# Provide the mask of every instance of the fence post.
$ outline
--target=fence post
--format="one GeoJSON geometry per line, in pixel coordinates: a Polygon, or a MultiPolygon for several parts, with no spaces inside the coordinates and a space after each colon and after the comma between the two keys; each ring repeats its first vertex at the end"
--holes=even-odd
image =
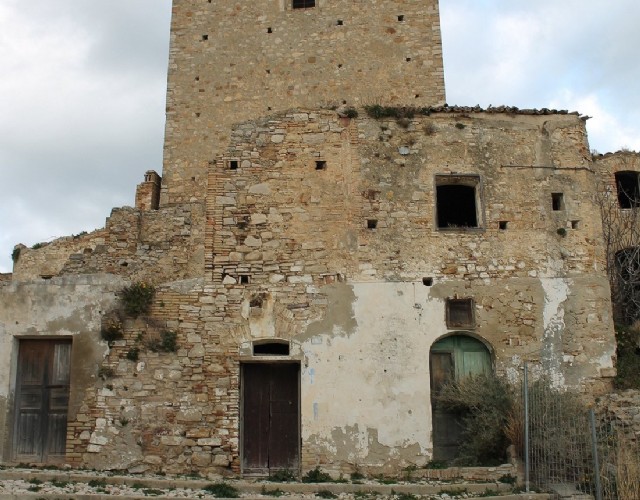
{"type": "Polygon", "coordinates": [[[600,479],[600,469],[598,451],[597,442],[597,438],[595,422],[595,414],[593,409],[590,409],[589,413],[590,421],[592,444],[592,449],[594,465],[594,470],[596,493],[596,500],[602,500],[602,491],[600,479]]]}
{"type": "Polygon", "coordinates": [[[524,434],[524,447],[525,469],[525,490],[528,494],[530,490],[530,485],[529,470],[530,466],[529,461],[529,403],[528,396],[529,398],[528,385],[528,366],[526,362],[524,364],[523,391],[524,413],[525,425],[524,434]]]}

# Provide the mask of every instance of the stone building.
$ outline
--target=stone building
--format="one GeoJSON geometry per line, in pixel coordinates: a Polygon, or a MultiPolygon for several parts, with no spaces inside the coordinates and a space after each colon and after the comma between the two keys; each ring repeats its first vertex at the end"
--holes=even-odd
{"type": "Polygon", "coordinates": [[[60,462],[79,467],[141,471],[262,474],[274,469],[388,472],[455,454],[455,431],[431,394],[448,380],[492,371],[518,381],[524,361],[559,387],[597,394],[607,390],[614,372],[615,341],[599,206],[594,195],[616,172],[618,154],[594,160],[589,150],[584,117],[563,111],[446,106],[437,0],[402,2],[383,0],[363,6],[348,0],[258,0],[254,1],[174,0],[163,176],[148,171],[136,194],[136,207],[114,209],[101,230],[57,240],[37,250],[18,247],[12,280],[0,280],[0,452],[4,462],[60,462]],[[123,287],[133,284],[156,287],[150,311],[136,318],[118,315],[123,287]],[[177,348],[164,348],[163,341],[173,335],[177,348]],[[104,337],[111,327],[123,335],[104,337]]]}

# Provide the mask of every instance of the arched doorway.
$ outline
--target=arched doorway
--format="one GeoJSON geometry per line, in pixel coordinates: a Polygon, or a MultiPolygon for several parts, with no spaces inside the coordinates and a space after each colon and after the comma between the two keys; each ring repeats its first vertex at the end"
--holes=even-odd
{"type": "Polygon", "coordinates": [[[445,385],[472,375],[489,374],[492,370],[491,355],[486,345],[479,340],[463,333],[457,333],[438,340],[432,346],[430,352],[430,373],[432,414],[433,460],[449,461],[457,457],[462,431],[459,416],[445,409],[437,400],[437,396],[445,385]]]}

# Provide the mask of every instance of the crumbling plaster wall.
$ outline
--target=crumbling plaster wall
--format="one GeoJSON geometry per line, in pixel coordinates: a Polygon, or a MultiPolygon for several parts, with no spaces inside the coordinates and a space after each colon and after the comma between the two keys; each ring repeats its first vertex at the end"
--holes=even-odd
{"type": "Polygon", "coordinates": [[[414,103],[419,106],[441,104],[445,101],[444,79],[438,1],[400,2],[383,0],[361,4],[348,0],[319,0],[315,9],[291,9],[291,0],[260,0],[232,3],[224,1],[178,0],[173,3],[167,102],[167,112],[161,205],[181,203],[202,199],[206,191],[207,164],[224,148],[232,124],[295,107],[316,107],[343,104],[358,105],[377,102],[393,103],[414,103]]]}
{"type": "Polygon", "coordinates": [[[118,277],[103,275],[90,276],[86,275],[56,278],[46,281],[12,283],[0,289],[0,444],[0,457],[10,461],[12,432],[11,427],[18,347],[20,338],[44,338],[57,337],[72,338],[70,399],[68,416],[70,420],[74,419],[84,399],[84,391],[95,384],[98,367],[102,362],[107,346],[99,337],[102,313],[113,305],[116,291],[122,286],[122,280],[118,277]]]}

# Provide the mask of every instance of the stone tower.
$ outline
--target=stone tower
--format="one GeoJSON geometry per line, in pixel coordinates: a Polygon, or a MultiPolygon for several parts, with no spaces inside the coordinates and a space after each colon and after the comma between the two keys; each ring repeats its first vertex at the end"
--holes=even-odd
{"type": "Polygon", "coordinates": [[[161,206],[204,200],[207,165],[226,144],[233,124],[297,107],[316,108],[379,103],[393,105],[441,105],[445,98],[438,0],[381,0],[375,1],[333,0],[174,0],[167,100],[167,113],[161,206]]]}

